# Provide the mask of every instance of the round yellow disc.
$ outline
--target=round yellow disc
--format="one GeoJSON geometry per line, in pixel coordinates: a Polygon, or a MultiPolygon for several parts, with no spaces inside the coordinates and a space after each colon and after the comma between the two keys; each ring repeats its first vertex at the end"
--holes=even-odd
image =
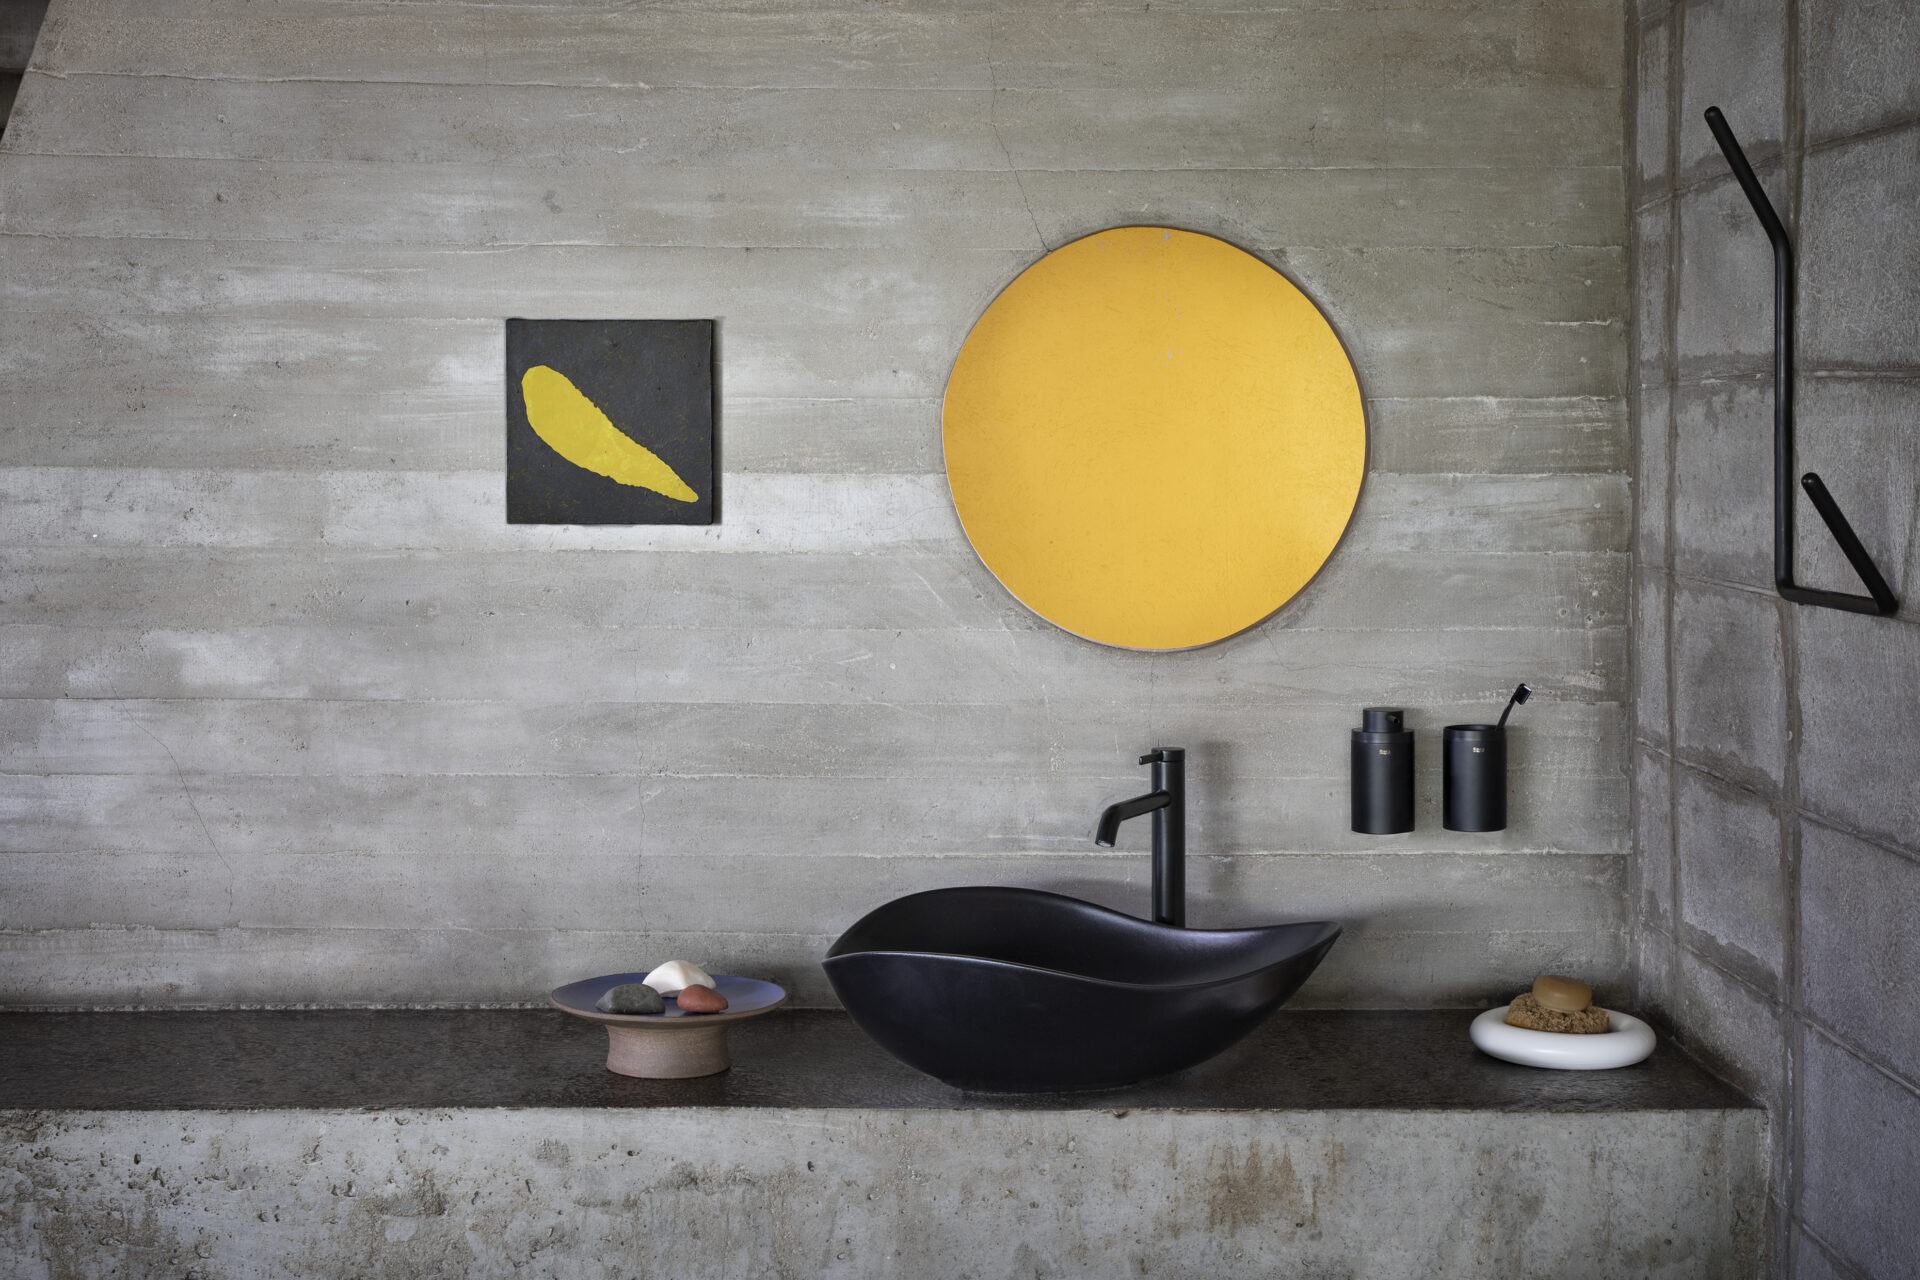
{"type": "Polygon", "coordinates": [[[1069,632],[1100,643],[1145,650],[1189,649],[1231,636],[1267,618],[1301,589],[1332,553],[1353,512],[1366,464],[1365,419],[1356,375],[1337,336],[1309,298],[1272,267],[1222,240],[1169,228],[1124,226],[1055,249],[1025,271],[985,310],[961,349],[948,384],[942,418],[947,475],[961,523],[983,562],[1020,602],[1069,632]]]}

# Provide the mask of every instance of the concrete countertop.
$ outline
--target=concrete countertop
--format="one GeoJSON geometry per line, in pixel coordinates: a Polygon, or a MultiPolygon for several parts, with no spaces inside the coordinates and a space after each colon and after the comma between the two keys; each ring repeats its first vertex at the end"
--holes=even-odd
{"type": "Polygon", "coordinates": [[[959,1092],[892,1059],[838,1011],[785,1010],[732,1027],[734,1069],[718,1076],[682,1081],[633,1080],[606,1072],[603,1029],[552,1010],[323,1010],[281,1011],[0,1013],[0,1110],[342,1109],[372,1111],[405,1108],[879,1108],[1047,1111],[1389,1110],[1589,1113],[1751,1108],[1754,1104],[1664,1042],[1646,1063],[1597,1073],[1549,1071],[1504,1064],[1478,1053],[1466,1037],[1474,1011],[1283,1011],[1234,1049],[1186,1073],[1123,1089],[1081,1094],[1006,1095],[959,1092]]]}

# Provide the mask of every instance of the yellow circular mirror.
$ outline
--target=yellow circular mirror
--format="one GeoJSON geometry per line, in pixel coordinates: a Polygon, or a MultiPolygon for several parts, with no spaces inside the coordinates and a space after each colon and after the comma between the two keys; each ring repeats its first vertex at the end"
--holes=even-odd
{"type": "Polygon", "coordinates": [[[1337,336],[1309,298],[1272,267],[1218,238],[1162,227],[1121,227],[1089,236],[1049,253],[1017,277],[981,315],[955,361],[944,402],[943,431],[948,480],[964,530],[986,566],[1028,608],[1069,632],[1100,643],[1144,650],[1189,649],[1231,636],[1269,617],[1308,582],[1332,553],[1354,510],[1366,464],[1365,419],[1356,375],[1337,336]]]}

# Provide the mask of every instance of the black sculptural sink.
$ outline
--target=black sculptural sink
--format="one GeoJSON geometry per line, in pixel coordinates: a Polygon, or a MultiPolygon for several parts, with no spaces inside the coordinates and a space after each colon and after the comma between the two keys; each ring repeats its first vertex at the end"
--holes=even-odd
{"type": "Polygon", "coordinates": [[[1142,920],[1068,896],[1014,887],[960,887],[917,893],[885,904],[845,931],[823,963],[838,997],[858,1025],[896,1057],[961,1089],[987,1091],[1067,1091],[1116,1087],[1193,1066],[1223,1051],[1253,1029],[1298,989],[1340,936],[1339,924],[1318,921],[1229,930],[1188,929],[1142,920]]]}
{"type": "Polygon", "coordinates": [[[939,889],[901,897],[869,913],[838,938],[823,963],[833,988],[856,1023],[896,1058],[962,1089],[1011,1092],[1089,1090],[1121,1086],[1198,1064],[1237,1042],[1298,990],[1340,936],[1338,923],[1316,921],[1227,930],[1186,930],[1184,872],[1184,749],[1158,747],[1139,761],[1153,766],[1150,792],[1106,807],[1097,825],[1095,844],[1112,848],[1121,824],[1136,816],[1153,815],[1152,920],[1142,920],[1072,897],[1032,889],[982,886],[939,889]]]}

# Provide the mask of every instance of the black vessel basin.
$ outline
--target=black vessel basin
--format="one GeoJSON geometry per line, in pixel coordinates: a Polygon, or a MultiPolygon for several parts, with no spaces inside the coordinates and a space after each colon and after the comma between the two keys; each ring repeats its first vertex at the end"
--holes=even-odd
{"type": "Polygon", "coordinates": [[[1037,890],[1007,887],[962,887],[923,892],[892,901],[865,916],[836,941],[823,963],[829,979],[854,1021],[899,1059],[961,1089],[987,1091],[1067,1091],[1115,1087],[1189,1067],[1214,1056],[1247,1034],[1302,985],[1342,932],[1338,924],[1318,921],[1229,930],[1187,929],[1141,920],[1075,898],[1037,890]]]}

